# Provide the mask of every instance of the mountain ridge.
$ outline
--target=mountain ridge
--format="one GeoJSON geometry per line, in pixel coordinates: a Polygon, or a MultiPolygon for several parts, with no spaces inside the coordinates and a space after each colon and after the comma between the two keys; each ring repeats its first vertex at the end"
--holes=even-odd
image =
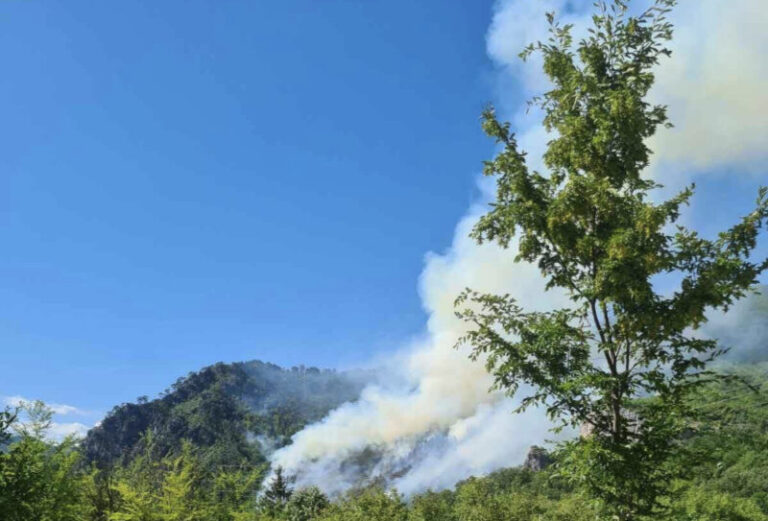
{"type": "Polygon", "coordinates": [[[203,368],[178,379],[155,399],[140,396],[136,402],[123,403],[114,407],[98,425],[89,430],[81,445],[86,463],[101,467],[129,463],[141,450],[145,436],[152,435],[154,448],[160,457],[178,451],[184,439],[203,449],[205,462],[211,466],[264,463],[270,450],[288,444],[292,435],[308,424],[318,420],[343,403],[355,400],[372,374],[361,371],[341,371],[300,366],[285,369],[275,364],[253,360],[245,362],[226,363],[220,362],[203,368]]]}

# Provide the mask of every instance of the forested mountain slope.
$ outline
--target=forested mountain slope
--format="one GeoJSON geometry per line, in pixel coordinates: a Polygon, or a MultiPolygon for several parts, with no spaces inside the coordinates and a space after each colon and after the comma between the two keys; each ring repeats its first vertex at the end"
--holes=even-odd
{"type": "MultiPolygon", "coordinates": [[[[202,521],[533,521],[595,521],[594,503],[560,475],[557,453],[552,465],[538,471],[522,468],[506,468],[485,476],[468,478],[449,490],[421,493],[406,498],[378,487],[352,490],[340,497],[327,498],[317,489],[294,490],[289,480],[278,487],[273,479],[261,483],[267,469],[262,465],[211,467],[211,446],[226,445],[224,437],[205,448],[182,442],[179,451],[159,458],[152,454],[157,439],[174,440],[162,431],[173,422],[152,416],[165,406],[191,430],[194,423],[184,416],[185,406],[214,388],[218,397],[235,395],[234,390],[250,387],[247,364],[219,364],[183,379],[173,390],[155,402],[118,407],[109,417],[114,425],[92,431],[88,442],[111,440],[118,426],[134,426],[150,418],[150,427],[158,433],[149,443],[126,443],[127,448],[138,452],[129,464],[93,471],[82,465],[77,441],[50,442],[17,424],[3,424],[10,418],[0,413],[0,442],[21,427],[22,434],[0,453],[0,519],[14,521],[37,519],[76,521],[196,519],[202,521]]],[[[668,463],[679,477],[663,501],[668,509],[659,519],[698,521],[768,521],[768,363],[742,364],[719,368],[733,377],[710,384],[688,397],[695,409],[688,433],[679,441],[681,452],[668,463]]],[[[304,404],[310,410],[324,400],[304,394],[316,388],[330,396],[335,385],[347,388],[346,375],[303,370],[287,371],[264,364],[254,364],[257,374],[265,373],[291,389],[286,392],[307,398],[304,404]]],[[[215,411],[214,400],[205,396],[198,405],[215,411]]],[[[254,398],[269,402],[269,396],[254,394],[254,398]]],[[[253,418],[269,417],[256,411],[253,418]]],[[[244,408],[243,399],[233,401],[244,408]]]]}
{"type": "Polygon", "coordinates": [[[124,403],[113,408],[99,425],[90,431],[82,444],[82,450],[86,461],[104,467],[118,462],[127,463],[140,449],[140,439],[150,432],[158,458],[179,448],[183,440],[187,440],[203,451],[205,461],[211,465],[230,465],[263,462],[265,453],[272,447],[284,445],[292,435],[306,425],[322,418],[327,412],[343,403],[357,398],[365,380],[364,373],[340,372],[301,367],[282,369],[277,365],[256,361],[228,364],[218,363],[179,379],[157,399],[139,398],[136,403],[124,403]]]}

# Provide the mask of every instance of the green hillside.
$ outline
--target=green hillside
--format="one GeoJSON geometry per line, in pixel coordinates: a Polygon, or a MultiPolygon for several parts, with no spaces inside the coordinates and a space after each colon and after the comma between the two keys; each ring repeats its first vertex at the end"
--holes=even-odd
{"type": "Polygon", "coordinates": [[[154,456],[159,458],[180,452],[183,439],[195,446],[206,465],[234,465],[263,463],[268,449],[286,444],[292,435],[309,423],[317,421],[338,405],[357,398],[364,382],[364,374],[299,367],[284,370],[276,365],[257,361],[230,364],[218,363],[179,379],[158,398],[151,401],[142,397],[135,403],[126,403],[115,407],[98,426],[90,431],[81,446],[85,461],[106,468],[116,463],[127,464],[143,450],[141,439],[148,432],[152,433],[154,456]]]}
{"type": "MultiPolygon", "coordinates": [[[[156,401],[119,406],[80,446],[73,439],[54,444],[41,438],[46,418],[39,410],[31,416],[37,421],[15,429],[20,433],[0,455],[0,519],[11,521],[54,519],[72,521],[260,521],[279,520],[302,521],[584,521],[596,519],[591,502],[558,476],[558,460],[542,471],[533,471],[520,467],[500,470],[484,477],[471,477],[449,490],[423,493],[409,498],[376,487],[350,491],[342,498],[328,498],[316,489],[291,490],[290,479],[264,481],[266,466],[253,463],[264,460],[258,442],[251,443],[244,433],[257,431],[266,435],[286,435],[346,393],[352,393],[360,383],[346,375],[312,370],[282,370],[269,364],[254,363],[211,366],[177,382],[171,390],[156,401]],[[126,448],[122,454],[111,454],[115,465],[91,470],[84,463],[101,447],[126,448]],[[200,426],[209,420],[222,429],[233,428],[228,432],[200,426]],[[211,465],[230,457],[237,465],[211,465]],[[120,432],[124,437],[109,438],[120,432]]],[[[671,508],[666,519],[696,521],[768,521],[768,363],[731,365],[720,370],[734,377],[705,386],[689,398],[697,410],[685,436],[677,441],[683,449],[673,464],[681,473],[665,503],[671,508]]],[[[7,434],[14,428],[1,416],[0,430],[7,434]]]]}

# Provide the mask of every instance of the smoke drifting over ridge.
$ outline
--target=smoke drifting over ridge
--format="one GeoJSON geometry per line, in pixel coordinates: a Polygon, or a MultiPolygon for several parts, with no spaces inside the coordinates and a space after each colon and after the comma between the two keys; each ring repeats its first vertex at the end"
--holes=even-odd
{"type": "MultiPolygon", "coordinates": [[[[538,310],[566,304],[563,295],[544,291],[543,282],[535,266],[512,263],[512,254],[493,245],[478,246],[466,236],[489,200],[487,189],[484,203],[474,206],[458,224],[451,247],[443,255],[429,254],[420,281],[420,293],[428,319],[426,333],[392,364],[398,372],[391,385],[380,384],[366,388],[357,402],[344,405],[294,436],[292,444],[274,453],[271,462],[298,476],[297,486],[316,485],[331,493],[342,491],[365,477],[389,476],[388,484],[407,494],[427,489],[448,487],[466,477],[521,463],[527,447],[548,438],[549,424],[541,411],[532,410],[522,415],[512,415],[513,400],[488,391],[491,381],[482,364],[469,361],[467,350],[452,349],[465,327],[454,315],[453,300],[467,286],[480,291],[512,294],[525,307],[538,310]]],[[[757,0],[735,0],[726,6],[716,0],[683,3],[674,16],[678,34],[671,63],[660,66],[654,99],[672,105],[671,114],[676,126],[649,144],[658,151],[650,172],[674,190],[697,174],[728,164],[744,167],[748,175],[755,175],[754,160],[767,158],[768,127],[764,121],[768,89],[768,70],[762,57],[768,52],[768,37],[755,27],[765,27],[768,15],[757,0]],[[715,63],[728,63],[724,73],[711,63],[707,49],[713,50],[715,63]],[[722,132],[728,132],[728,141],[722,141],[722,132]]],[[[498,64],[500,79],[513,80],[525,93],[536,93],[546,86],[536,62],[523,67],[516,55],[525,44],[546,37],[545,11],[561,12],[563,21],[583,28],[589,23],[592,1],[543,0],[535,2],[516,0],[497,2],[488,35],[488,54],[498,64]]],[[[514,100],[515,109],[507,114],[517,130],[519,142],[536,168],[548,139],[535,112],[524,118],[519,98],[514,100]]],[[[705,334],[721,336],[726,326],[743,320],[754,308],[748,303],[735,307],[727,316],[715,315],[705,334]]],[[[757,312],[757,336],[764,334],[765,315],[757,312]]],[[[502,96],[496,103],[503,108],[512,104],[502,96]]],[[[724,339],[736,347],[745,338],[724,339]]]]}
{"type": "Polygon", "coordinates": [[[491,380],[482,363],[470,362],[467,350],[455,350],[454,346],[466,327],[454,314],[454,299],[467,286],[483,291],[510,291],[531,307],[543,309],[565,299],[552,293],[545,293],[542,281],[535,266],[513,263],[508,253],[493,245],[476,246],[467,235],[481,208],[477,208],[457,226],[453,245],[445,255],[428,255],[420,286],[423,303],[428,314],[427,333],[400,361],[400,374],[394,380],[406,383],[392,387],[372,386],[363,391],[359,401],[339,408],[322,421],[305,429],[294,436],[292,444],[275,453],[271,461],[298,475],[298,485],[317,484],[329,492],[338,492],[357,482],[361,476],[354,462],[366,459],[365,465],[372,466],[371,476],[383,475],[398,476],[390,483],[406,494],[429,487],[442,488],[469,474],[484,473],[499,467],[519,463],[530,445],[545,438],[549,426],[534,410],[524,418],[511,416],[511,401],[499,393],[489,393],[491,380]]]}

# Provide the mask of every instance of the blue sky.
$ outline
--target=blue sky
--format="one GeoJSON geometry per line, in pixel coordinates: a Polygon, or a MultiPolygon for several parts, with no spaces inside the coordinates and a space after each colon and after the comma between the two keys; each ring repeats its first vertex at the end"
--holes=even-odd
{"type": "MultiPolygon", "coordinates": [[[[5,247],[0,262],[0,339],[4,369],[0,396],[24,396],[77,407],[85,424],[120,402],[158,393],[180,376],[213,362],[261,359],[284,365],[352,366],[398,348],[423,331],[425,320],[417,285],[427,251],[445,251],[451,244],[456,223],[478,197],[477,174],[494,147],[481,133],[477,116],[489,100],[514,112],[526,95],[516,70],[485,38],[513,2],[368,0],[183,1],[73,2],[3,2],[0,6],[1,107],[5,124],[0,127],[4,173],[0,190],[0,237],[5,247]]],[[[743,165],[703,163],[687,156],[675,161],[696,165],[690,176],[708,174],[691,220],[710,233],[748,207],[764,174],[732,175],[743,165]]]]}
{"type": "Polygon", "coordinates": [[[0,58],[4,66],[0,95],[5,124],[0,127],[5,172],[0,193],[0,237],[3,241],[0,334],[5,366],[2,394],[18,394],[100,411],[142,394],[156,394],[181,375],[213,362],[260,358],[286,365],[344,366],[360,362],[419,331],[424,324],[416,284],[425,251],[444,248],[473,194],[475,173],[492,148],[479,129],[478,116],[492,89],[483,36],[490,16],[490,2],[328,1],[210,2],[2,2],[0,58]]]}

